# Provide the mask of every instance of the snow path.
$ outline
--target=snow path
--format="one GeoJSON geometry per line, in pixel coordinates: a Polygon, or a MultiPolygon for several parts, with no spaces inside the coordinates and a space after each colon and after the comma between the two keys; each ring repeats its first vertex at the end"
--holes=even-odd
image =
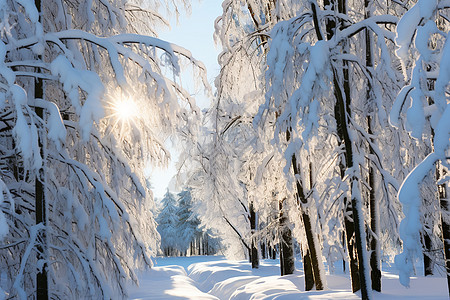
{"type": "MultiPolygon", "coordinates": [[[[253,270],[248,262],[226,260],[222,257],[174,257],[172,258],[158,258],[154,268],[139,275],[140,281],[140,287],[130,287],[130,299],[152,299],[156,300],[187,299],[196,300],[217,299],[224,300],[275,299],[279,300],[308,299],[360,299],[359,295],[351,292],[350,282],[347,274],[327,275],[328,287],[327,291],[304,291],[304,278],[302,270],[297,270],[295,274],[281,277],[279,273],[278,260],[263,260],[259,269],[253,270]]],[[[383,292],[379,293],[374,292],[374,299],[387,300],[385,299],[440,300],[448,299],[447,294],[446,279],[442,277],[416,277],[411,279],[411,288],[407,289],[400,285],[398,275],[394,274],[395,270],[385,267],[390,272],[383,272],[382,284],[383,292]]],[[[301,262],[296,262],[296,265],[301,266],[301,262]]]]}
{"type": "Polygon", "coordinates": [[[131,299],[159,299],[163,300],[170,299],[199,299],[203,300],[210,299],[219,299],[215,297],[203,292],[196,288],[194,282],[187,275],[183,267],[173,265],[175,266],[155,267],[146,273],[140,280],[140,287],[138,288],[131,289],[130,295],[131,299]]]}
{"type": "Polygon", "coordinates": [[[154,300],[185,299],[197,299],[201,300],[214,299],[218,298],[201,291],[197,288],[195,283],[187,274],[186,270],[189,265],[209,260],[218,261],[220,257],[170,257],[166,258],[157,258],[155,265],[152,269],[142,273],[139,277],[140,282],[138,287],[129,287],[130,299],[154,300]]]}

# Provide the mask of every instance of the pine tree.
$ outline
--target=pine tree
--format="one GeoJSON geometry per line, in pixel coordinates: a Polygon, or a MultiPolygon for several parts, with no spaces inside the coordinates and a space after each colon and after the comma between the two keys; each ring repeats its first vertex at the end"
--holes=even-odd
{"type": "Polygon", "coordinates": [[[165,256],[174,256],[178,255],[180,241],[181,233],[180,235],[178,224],[179,226],[180,220],[178,214],[179,208],[175,197],[167,188],[167,190],[160,204],[161,206],[160,210],[156,218],[156,222],[158,223],[157,229],[161,237],[161,249],[165,256]]]}
{"type": "Polygon", "coordinates": [[[189,247],[194,240],[202,234],[202,232],[199,227],[200,223],[193,210],[192,203],[192,199],[190,189],[183,189],[178,195],[178,205],[179,207],[177,213],[178,218],[178,222],[176,226],[176,230],[179,236],[179,249],[182,253],[186,253],[189,247]]]}

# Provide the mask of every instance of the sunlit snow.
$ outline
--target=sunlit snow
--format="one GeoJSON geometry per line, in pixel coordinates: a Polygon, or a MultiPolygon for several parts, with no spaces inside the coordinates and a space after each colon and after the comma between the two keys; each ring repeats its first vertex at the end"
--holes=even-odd
{"type": "MultiPolygon", "coordinates": [[[[349,276],[341,271],[332,275],[327,272],[328,289],[324,291],[311,291],[305,292],[303,268],[300,260],[296,262],[297,269],[294,275],[280,276],[278,260],[262,260],[259,269],[252,269],[250,264],[246,261],[232,261],[220,256],[195,256],[193,257],[161,257],[156,259],[155,267],[139,275],[140,281],[140,287],[130,287],[129,299],[153,300],[188,299],[194,300],[201,299],[239,300],[260,299],[294,300],[303,299],[340,299],[344,300],[360,299],[360,293],[352,293],[349,276]]],[[[411,288],[405,288],[399,282],[397,271],[391,266],[384,264],[382,283],[383,289],[382,293],[373,292],[374,299],[383,300],[397,299],[420,300],[440,300],[448,299],[446,293],[446,281],[444,277],[424,277],[420,276],[411,278],[411,288]]],[[[420,273],[419,267],[416,272],[420,273]]]]}

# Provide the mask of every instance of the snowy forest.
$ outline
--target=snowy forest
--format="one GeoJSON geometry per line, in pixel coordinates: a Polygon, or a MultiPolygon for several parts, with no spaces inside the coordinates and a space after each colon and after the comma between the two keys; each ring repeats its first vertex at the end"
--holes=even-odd
{"type": "Polygon", "coordinates": [[[168,189],[161,201],[161,206],[156,215],[157,229],[161,237],[161,243],[160,247],[161,251],[164,256],[181,256],[204,255],[214,255],[218,253],[220,248],[220,241],[212,235],[211,231],[203,230],[200,225],[201,224],[194,211],[191,194],[189,189],[185,189],[178,193],[176,198],[168,189]]]}
{"type": "Polygon", "coordinates": [[[187,273],[183,267],[163,270],[156,257],[218,256],[234,268],[236,259],[249,264],[248,271],[228,270],[227,277],[213,279],[206,264],[189,265],[190,280],[208,280],[196,286],[196,293],[173,299],[276,299],[308,298],[315,299],[390,299],[382,283],[386,279],[384,265],[395,271],[395,282],[411,289],[420,275],[424,295],[440,289],[441,300],[450,297],[450,217],[448,200],[450,157],[450,0],[222,0],[222,14],[216,17],[214,38],[221,52],[217,59],[221,69],[211,87],[205,65],[186,48],[158,38],[162,29],[169,27],[168,18],[192,11],[191,0],[0,0],[0,299],[127,299],[137,286],[155,290],[163,288],[153,281],[142,280],[142,272],[166,270],[174,282],[187,273]],[[168,191],[160,202],[155,200],[147,170],[167,165],[171,158],[166,141],[170,138],[180,154],[178,165],[179,194],[168,191]],[[272,261],[278,268],[271,295],[252,291],[250,279],[270,269],[272,261]],[[187,73],[210,98],[210,107],[200,109],[193,94],[183,85],[182,75],[187,73]],[[339,296],[340,282],[349,283],[349,293],[339,296]],[[301,291],[290,286],[301,279],[301,291]]]}

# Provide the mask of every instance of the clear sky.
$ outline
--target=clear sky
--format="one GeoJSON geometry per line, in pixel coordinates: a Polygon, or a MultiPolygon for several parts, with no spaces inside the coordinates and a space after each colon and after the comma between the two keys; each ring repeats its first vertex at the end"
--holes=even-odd
{"type": "MultiPolygon", "coordinates": [[[[217,62],[217,57],[220,51],[216,46],[213,39],[214,27],[214,20],[222,14],[221,0],[204,0],[200,2],[197,0],[192,0],[192,14],[189,16],[182,15],[179,20],[179,24],[177,24],[175,19],[171,20],[171,30],[167,31],[161,32],[159,37],[164,40],[181,46],[191,51],[194,57],[204,63],[208,71],[208,79],[211,85],[214,86],[214,80],[219,72],[219,66],[217,62]]],[[[172,146],[168,145],[169,149],[171,149],[172,161],[167,169],[156,169],[152,171],[151,181],[155,198],[162,198],[171,180],[176,173],[175,166],[177,155],[172,146]]],[[[192,81],[188,78],[182,78],[184,85],[188,87],[190,93],[195,96],[198,105],[202,108],[208,107],[210,99],[208,99],[198,91],[194,90],[192,81]]]]}

